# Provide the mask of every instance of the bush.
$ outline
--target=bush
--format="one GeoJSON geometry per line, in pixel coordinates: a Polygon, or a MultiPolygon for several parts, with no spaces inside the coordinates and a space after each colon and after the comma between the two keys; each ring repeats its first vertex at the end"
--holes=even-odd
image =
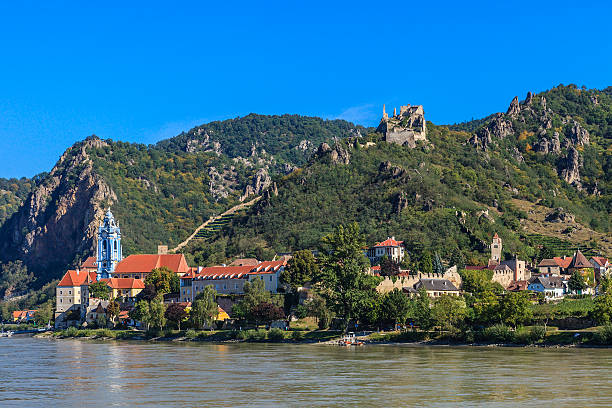
{"type": "Polygon", "coordinates": [[[291,333],[291,339],[295,341],[302,341],[304,338],[304,334],[302,331],[296,330],[291,333]]]}
{"type": "Polygon", "coordinates": [[[595,335],[595,339],[597,343],[604,345],[608,345],[612,344],[612,324],[606,324],[598,329],[597,333],[595,335]]]}
{"type": "Polygon", "coordinates": [[[284,331],[278,328],[272,328],[268,333],[268,338],[272,341],[278,342],[284,340],[285,336],[284,331]]]}
{"type": "Polygon", "coordinates": [[[258,329],[256,330],[249,330],[250,334],[250,340],[257,341],[265,341],[267,338],[268,332],[264,329],[258,329]]]}
{"type": "Polygon", "coordinates": [[[527,328],[523,327],[520,327],[515,331],[514,336],[514,342],[518,344],[523,344],[527,345],[532,343],[531,331],[527,328]]]}
{"type": "Polygon", "coordinates": [[[79,330],[75,327],[70,327],[68,328],[62,332],[62,336],[65,337],[77,337],[78,333],[79,335],[79,330]]]}
{"type": "Polygon", "coordinates": [[[113,338],[115,337],[113,331],[109,329],[99,329],[97,333],[97,337],[102,338],[113,338]]]}
{"type": "Polygon", "coordinates": [[[246,340],[250,337],[249,336],[247,332],[248,331],[241,331],[243,330],[236,332],[236,339],[239,340],[246,340]]]}
{"type": "Polygon", "coordinates": [[[512,342],[514,339],[513,333],[510,328],[503,324],[496,324],[496,325],[483,329],[480,333],[480,340],[489,343],[503,343],[512,342]]]}
{"type": "Polygon", "coordinates": [[[530,339],[532,343],[538,343],[544,340],[546,336],[546,328],[543,326],[535,326],[531,328],[530,333],[530,339]]]}
{"type": "Polygon", "coordinates": [[[196,337],[196,331],[192,329],[190,329],[185,332],[185,337],[189,339],[195,339],[196,337]]]}

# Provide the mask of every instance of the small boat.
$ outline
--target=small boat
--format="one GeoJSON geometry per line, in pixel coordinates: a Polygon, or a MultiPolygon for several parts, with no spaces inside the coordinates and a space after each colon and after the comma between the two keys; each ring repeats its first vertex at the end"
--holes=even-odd
{"type": "Polygon", "coordinates": [[[10,337],[12,336],[14,332],[12,331],[3,331],[1,332],[0,333],[0,337],[10,337]]]}
{"type": "Polygon", "coordinates": [[[343,346],[362,346],[364,343],[362,341],[358,341],[356,338],[355,333],[351,332],[341,338],[338,342],[338,345],[343,346]]]}

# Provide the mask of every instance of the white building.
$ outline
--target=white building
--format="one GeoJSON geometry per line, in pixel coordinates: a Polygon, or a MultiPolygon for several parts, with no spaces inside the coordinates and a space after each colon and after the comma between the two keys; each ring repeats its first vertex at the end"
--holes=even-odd
{"type": "Polygon", "coordinates": [[[381,257],[386,257],[398,263],[402,262],[404,258],[404,250],[403,241],[396,241],[394,237],[388,237],[385,241],[377,243],[366,251],[366,255],[370,260],[370,262],[374,264],[380,261],[381,257]]]}

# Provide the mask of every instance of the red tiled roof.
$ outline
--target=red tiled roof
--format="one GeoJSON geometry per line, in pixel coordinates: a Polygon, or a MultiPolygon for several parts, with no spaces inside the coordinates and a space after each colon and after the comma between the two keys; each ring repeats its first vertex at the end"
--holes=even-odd
{"type": "Polygon", "coordinates": [[[591,259],[598,265],[602,267],[606,265],[608,263],[608,259],[603,257],[592,257],[591,259]]]}
{"type": "Polygon", "coordinates": [[[586,258],[582,253],[582,252],[578,250],[574,255],[570,263],[569,268],[593,268],[593,266],[586,258]]]}
{"type": "Polygon", "coordinates": [[[38,311],[37,309],[35,310],[20,310],[14,311],[13,310],[12,315],[14,319],[19,319],[19,320],[27,318],[29,316],[31,316],[38,311]]]}
{"type": "Polygon", "coordinates": [[[373,247],[394,247],[401,246],[403,243],[403,241],[397,241],[391,238],[387,238],[387,240],[378,243],[373,247]]]}
{"type": "Polygon", "coordinates": [[[189,267],[183,254],[165,254],[161,255],[155,254],[140,254],[136,255],[131,255],[119,262],[115,269],[115,273],[148,273],[157,268],[166,267],[176,273],[186,273],[189,271],[189,267]]]}
{"type": "Polygon", "coordinates": [[[264,261],[254,266],[250,265],[238,266],[223,266],[203,267],[199,272],[197,268],[192,268],[188,274],[182,277],[185,279],[224,279],[244,278],[248,275],[272,274],[277,272],[281,267],[286,266],[287,262],[286,260],[281,260],[277,261],[264,261]]]}
{"type": "Polygon", "coordinates": [[[493,237],[493,239],[499,239],[499,237],[497,233],[495,233],[493,237]]]}
{"type": "Polygon", "coordinates": [[[560,266],[556,260],[554,259],[542,259],[540,263],[536,266],[539,267],[555,267],[560,266]]]}
{"type": "Polygon", "coordinates": [[[129,278],[111,278],[107,279],[102,279],[100,280],[106,282],[109,287],[113,289],[145,289],[145,284],[141,279],[129,278]]]}
{"type": "Polygon", "coordinates": [[[80,286],[86,284],[92,283],[96,281],[96,272],[91,272],[75,270],[68,270],[62,278],[57,286],[69,287],[80,286]]]}
{"type": "Polygon", "coordinates": [[[470,266],[468,265],[464,267],[466,268],[464,269],[469,270],[479,270],[492,269],[488,266],[470,266]]]}
{"type": "Polygon", "coordinates": [[[98,265],[97,266],[97,261],[96,257],[91,256],[81,263],[80,268],[85,269],[97,269],[98,265]]]}
{"type": "Polygon", "coordinates": [[[286,260],[282,260],[278,261],[266,261],[262,262],[256,266],[251,269],[251,274],[271,274],[277,272],[281,267],[286,266],[287,262],[286,260]]]}
{"type": "Polygon", "coordinates": [[[370,270],[375,271],[381,271],[381,266],[379,265],[377,265],[370,268],[372,269],[370,270]]]}
{"type": "Polygon", "coordinates": [[[562,257],[564,258],[558,257],[554,257],[553,259],[561,268],[566,269],[568,268],[571,262],[572,258],[568,257],[562,257]]]}

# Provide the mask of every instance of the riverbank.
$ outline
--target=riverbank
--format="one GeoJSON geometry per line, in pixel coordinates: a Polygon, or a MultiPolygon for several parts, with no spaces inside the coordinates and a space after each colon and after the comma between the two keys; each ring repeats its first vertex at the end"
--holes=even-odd
{"type": "MultiPolygon", "coordinates": [[[[404,345],[449,346],[534,347],[546,347],[550,348],[571,347],[607,348],[612,347],[612,330],[608,325],[592,330],[547,330],[543,333],[537,328],[521,328],[515,331],[492,330],[475,333],[470,332],[452,335],[445,333],[413,331],[375,332],[358,336],[357,340],[365,345],[404,345]]],[[[323,344],[335,345],[342,337],[342,332],[329,330],[293,330],[285,331],[278,329],[197,331],[193,330],[175,330],[153,331],[97,329],[82,329],[70,328],[65,330],[41,333],[34,335],[39,338],[111,340],[122,340],[160,342],[201,342],[224,343],[270,343],[323,344]]]]}

